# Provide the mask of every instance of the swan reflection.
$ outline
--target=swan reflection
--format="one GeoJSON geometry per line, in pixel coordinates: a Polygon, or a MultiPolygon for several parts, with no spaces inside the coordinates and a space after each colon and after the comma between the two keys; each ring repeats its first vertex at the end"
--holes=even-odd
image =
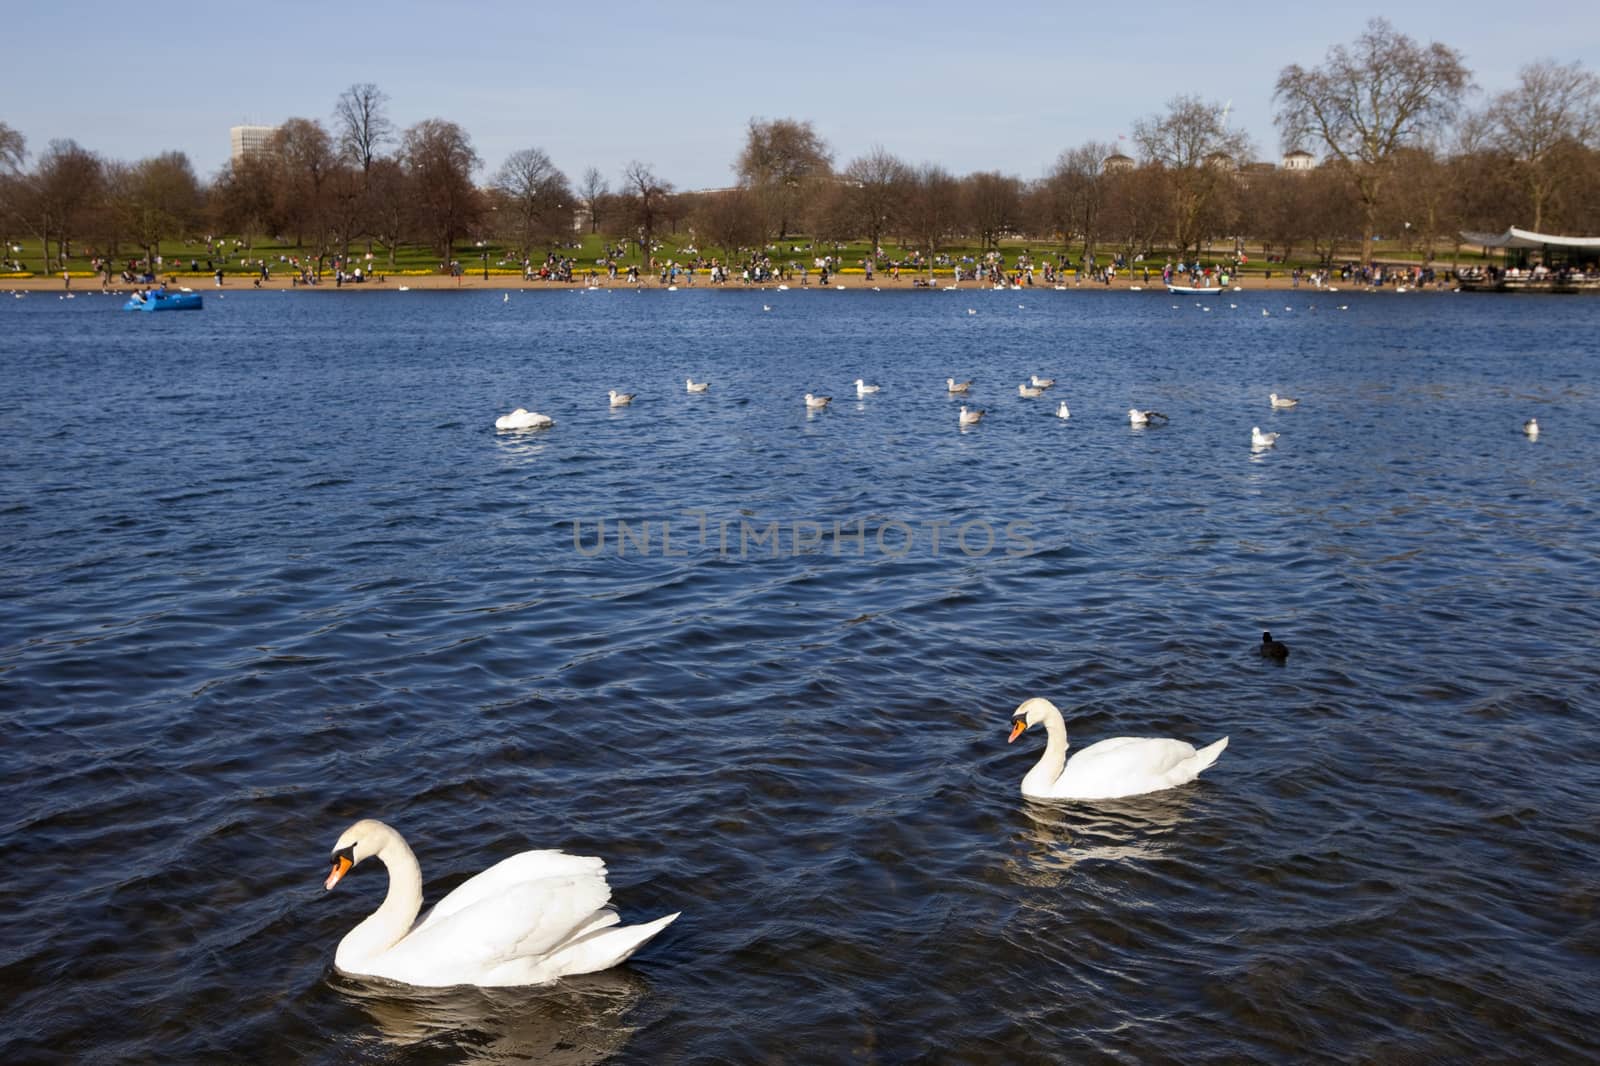
{"type": "Polygon", "coordinates": [[[1070,877],[1081,863],[1144,861],[1158,856],[1163,851],[1163,838],[1178,828],[1192,799],[1193,789],[1185,788],[1120,800],[1098,801],[1093,804],[1024,800],[1020,813],[1023,823],[1013,832],[1013,857],[1007,861],[1009,871],[1019,883],[1040,886],[1055,886],[1070,877]]]}
{"type": "Polygon", "coordinates": [[[621,970],[567,978],[549,986],[504,989],[461,986],[444,989],[424,989],[375,980],[359,980],[333,971],[327,980],[343,1001],[367,1014],[377,1030],[367,1038],[387,1047],[448,1050],[452,1062],[483,1064],[532,1061],[549,1066],[584,1066],[605,1061],[622,1050],[634,1031],[624,1020],[649,987],[642,978],[621,970]]]}

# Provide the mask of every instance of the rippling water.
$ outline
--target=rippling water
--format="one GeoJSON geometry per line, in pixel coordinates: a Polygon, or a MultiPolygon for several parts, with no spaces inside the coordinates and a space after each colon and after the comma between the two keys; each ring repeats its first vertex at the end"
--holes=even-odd
{"type": "Polygon", "coordinates": [[[1593,300],[1243,293],[1202,310],[1190,298],[1042,292],[616,293],[226,294],[198,314],[122,315],[112,297],[0,299],[0,770],[0,1060],[418,1062],[1136,1061],[1469,1059],[1555,1061],[1600,1055],[1600,765],[1596,765],[1600,467],[1593,300]],[[431,898],[509,852],[553,846],[605,857],[625,920],[685,914],[622,969],[538,989],[404,994],[335,975],[333,945],[383,894],[376,863],[324,894],[328,848],[347,823],[367,814],[392,822],[418,851],[431,898]],[[1196,785],[1101,806],[1029,804],[1017,792],[1041,742],[1004,743],[1010,711],[1030,694],[1053,698],[1081,742],[1127,733],[1232,743],[1196,785]],[[958,433],[948,377],[973,377],[984,424],[958,433]],[[551,431],[496,434],[492,418],[521,404],[556,417],[551,431]],[[1263,628],[1294,649],[1282,668],[1254,653],[1263,628]],[[1029,372],[1061,379],[1040,401],[1015,395],[1029,372]],[[1168,412],[1168,427],[1131,430],[1132,405],[1168,412]],[[1250,453],[1251,425],[1283,434],[1275,451],[1250,453]],[[834,394],[832,410],[808,417],[803,392],[834,394]],[[609,387],[640,392],[633,408],[607,410],[609,387]],[[1269,411],[1268,391],[1304,397],[1297,411],[1269,411]],[[857,402],[855,377],[884,387],[857,402]]]}

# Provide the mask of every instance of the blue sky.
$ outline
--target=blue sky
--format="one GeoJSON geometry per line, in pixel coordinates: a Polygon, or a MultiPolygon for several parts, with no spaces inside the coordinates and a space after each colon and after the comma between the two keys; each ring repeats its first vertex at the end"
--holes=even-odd
{"type": "Polygon", "coordinates": [[[1036,178],[1062,149],[1093,139],[1113,142],[1179,92],[1232,103],[1231,120],[1255,139],[1258,158],[1277,158],[1271,96],[1278,70],[1289,63],[1317,64],[1331,44],[1352,41],[1370,17],[1381,14],[1418,41],[1437,40],[1464,52],[1483,94],[1508,88],[1522,64],[1546,56],[1600,70],[1600,5],[1562,0],[1533,5],[1456,0],[1427,4],[1199,3],[854,3],[817,0],[759,3],[327,3],[129,5],[87,0],[75,3],[8,7],[0,120],[24,132],[34,153],[55,137],[69,137],[112,158],[134,159],[171,148],[186,151],[204,178],[226,160],[229,126],[298,116],[329,120],[336,96],[351,83],[373,81],[390,95],[390,116],[401,127],[430,116],[451,119],[467,129],[489,173],[520,147],[541,146],[574,180],[591,164],[613,181],[627,161],[640,158],[682,189],[725,186],[751,116],[810,119],[842,163],[880,144],[910,162],[936,161],[959,173],[988,168],[1036,178]]]}

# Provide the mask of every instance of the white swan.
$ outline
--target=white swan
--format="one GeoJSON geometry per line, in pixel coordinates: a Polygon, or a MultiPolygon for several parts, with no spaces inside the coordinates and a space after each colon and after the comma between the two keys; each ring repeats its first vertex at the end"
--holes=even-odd
{"type": "Polygon", "coordinates": [[[690,378],[686,378],[686,390],[690,393],[699,393],[708,391],[710,383],[709,381],[700,383],[696,383],[690,378]]]}
{"type": "Polygon", "coordinates": [[[866,384],[863,379],[857,378],[854,384],[859,398],[868,394],[876,393],[880,391],[880,386],[866,384]]]}
{"type": "Polygon", "coordinates": [[[637,394],[629,394],[621,393],[614,389],[609,390],[610,406],[614,407],[630,405],[637,394]]]}
{"type": "Polygon", "coordinates": [[[1037,398],[1043,394],[1043,388],[1037,387],[1025,383],[1018,386],[1019,397],[1028,398],[1037,398]]]}
{"type": "Polygon", "coordinates": [[[959,425],[964,426],[978,424],[984,416],[985,411],[981,410],[970,410],[964,405],[960,408],[959,421],[959,425]]]}
{"type": "Polygon", "coordinates": [[[341,940],[335,952],[335,967],[343,973],[388,979],[422,987],[530,985],[609,968],[622,962],[679,916],[675,913],[641,925],[619,926],[619,915],[607,905],[611,893],[602,859],[569,855],[559,851],[525,851],[504,860],[459,885],[416,921],[422,898],[422,879],[416,857],[399,833],[380,821],[363,819],[350,827],[337,839],[324,889],[331,890],[355,865],[375,855],[389,871],[389,889],[382,905],[341,940]]]}
{"type": "Polygon", "coordinates": [[[956,394],[963,394],[969,391],[973,383],[970,379],[962,383],[958,383],[952,378],[947,378],[947,389],[949,393],[956,394]]]}
{"type": "Polygon", "coordinates": [[[1282,397],[1275,393],[1269,393],[1269,401],[1272,408],[1279,409],[1288,409],[1296,407],[1300,401],[1296,398],[1282,397]]]}
{"type": "Polygon", "coordinates": [[[1032,726],[1044,724],[1047,735],[1046,750],[1037,764],[1021,781],[1022,795],[1039,799],[1113,799],[1159,791],[1189,783],[1214,762],[1228,744],[1227,737],[1197,751],[1190,743],[1173,739],[1119,737],[1098,742],[1076,752],[1069,761],[1066,757],[1068,746],[1067,731],[1060,711],[1047,699],[1031,698],[1022,703],[1013,714],[1013,724],[1008,744],[1032,726]]]}
{"type": "Polygon", "coordinates": [[[496,430],[516,430],[536,428],[545,428],[554,424],[552,417],[518,407],[512,412],[496,419],[495,426],[496,430]]]}
{"type": "Polygon", "coordinates": [[[1057,381],[1052,378],[1043,378],[1037,375],[1031,375],[1030,382],[1032,386],[1043,389],[1053,386],[1057,381]]]}
{"type": "Polygon", "coordinates": [[[813,394],[807,393],[804,398],[806,407],[811,410],[819,410],[825,408],[831,401],[833,397],[823,396],[814,396],[813,394]]]}
{"type": "Polygon", "coordinates": [[[1253,426],[1251,438],[1252,447],[1256,449],[1262,449],[1274,447],[1279,437],[1279,433],[1275,432],[1263,433],[1258,426],[1253,426]]]}
{"type": "Polygon", "coordinates": [[[1056,412],[1057,417],[1064,420],[1070,418],[1070,411],[1066,401],[1062,401],[1059,406],[1056,412]]]}
{"type": "Polygon", "coordinates": [[[1536,419],[1529,419],[1524,423],[1522,428],[1524,433],[1531,439],[1535,439],[1539,436],[1540,428],[1536,419]]]}

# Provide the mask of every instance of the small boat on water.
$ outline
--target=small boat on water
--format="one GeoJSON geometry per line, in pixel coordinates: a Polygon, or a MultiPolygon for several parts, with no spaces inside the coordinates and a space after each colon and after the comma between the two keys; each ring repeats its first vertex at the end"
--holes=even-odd
{"type": "Polygon", "coordinates": [[[132,311],[200,310],[203,306],[201,294],[195,293],[174,293],[159,291],[144,293],[134,293],[123,306],[124,311],[132,311]]]}
{"type": "Polygon", "coordinates": [[[1168,283],[1166,287],[1169,292],[1173,294],[1198,295],[1213,295],[1222,290],[1218,287],[1201,287],[1177,285],[1168,283]]]}

